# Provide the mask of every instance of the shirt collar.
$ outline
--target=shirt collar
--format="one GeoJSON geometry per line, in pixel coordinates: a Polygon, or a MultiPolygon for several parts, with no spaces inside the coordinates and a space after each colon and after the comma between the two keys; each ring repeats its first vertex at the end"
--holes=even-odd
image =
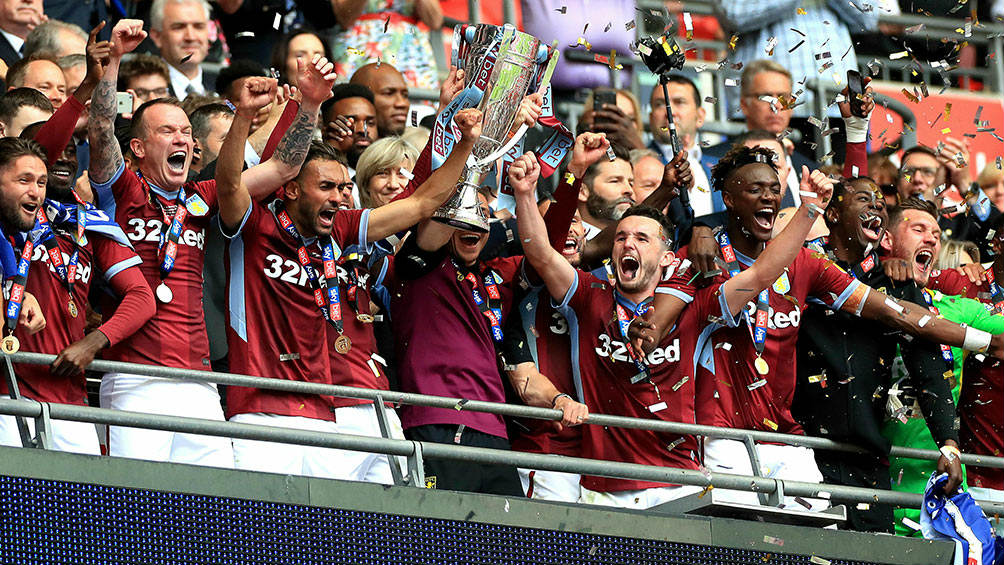
{"type": "Polygon", "coordinates": [[[0,29],[0,33],[5,37],[12,47],[14,51],[20,54],[21,49],[23,46],[25,40],[2,29],[0,29]]]}
{"type": "Polygon", "coordinates": [[[194,79],[190,79],[179,70],[170,65],[167,65],[171,83],[177,97],[181,99],[187,96],[187,86],[192,85],[201,93],[205,93],[205,89],[203,86],[203,72],[201,67],[198,67],[197,74],[194,79]]]}

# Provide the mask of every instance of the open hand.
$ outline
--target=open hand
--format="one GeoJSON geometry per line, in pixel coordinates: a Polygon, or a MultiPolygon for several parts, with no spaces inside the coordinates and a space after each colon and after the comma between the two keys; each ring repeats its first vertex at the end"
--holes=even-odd
{"type": "Polygon", "coordinates": [[[132,51],[147,37],[147,33],[143,29],[144,24],[142,20],[132,19],[123,19],[118,22],[112,30],[111,49],[111,56],[119,58],[123,55],[132,51]]]}
{"type": "Polygon", "coordinates": [[[464,70],[451,66],[448,76],[443,82],[440,87],[439,105],[437,113],[442,112],[446,107],[464,88],[464,70]]]}
{"type": "Polygon", "coordinates": [[[951,184],[955,186],[964,196],[968,191],[971,181],[969,166],[970,158],[970,139],[963,140],[949,137],[944,139],[943,146],[938,153],[938,160],[945,165],[950,174],[951,184]]]}
{"type": "Polygon", "coordinates": [[[319,105],[332,96],[332,88],[337,77],[335,73],[333,64],[324,57],[315,54],[310,63],[306,63],[298,58],[297,63],[298,73],[297,82],[298,88],[304,102],[308,102],[319,105]]]}

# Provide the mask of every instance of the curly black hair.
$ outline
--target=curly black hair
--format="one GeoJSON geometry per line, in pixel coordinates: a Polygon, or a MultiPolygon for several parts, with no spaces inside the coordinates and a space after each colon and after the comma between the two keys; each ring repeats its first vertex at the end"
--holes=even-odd
{"type": "Polygon", "coordinates": [[[712,189],[719,191],[723,190],[725,183],[734,172],[747,165],[755,163],[763,163],[771,166],[777,173],[778,167],[776,162],[779,156],[769,149],[757,146],[753,147],[747,147],[743,145],[735,145],[712,168],[712,189]]]}

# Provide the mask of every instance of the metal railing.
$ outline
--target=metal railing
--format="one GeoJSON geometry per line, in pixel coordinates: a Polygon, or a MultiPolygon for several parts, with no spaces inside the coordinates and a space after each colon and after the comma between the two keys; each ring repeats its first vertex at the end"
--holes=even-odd
{"type": "MultiPolygon", "coordinates": [[[[395,439],[388,438],[383,412],[385,402],[389,403],[475,411],[507,416],[557,421],[562,418],[559,410],[427,395],[322,384],[108,361],[93,361],[88,369],[103,372],[117,372],[180,380],[259,388],[278,391],[374,400],[385,437],[367,437],[114,410],[24,400],[0,399],[0,413],[35,420],[38,447],[46,447],[52,419],[113,425],[371,452],[404,457],[408,459],[407,474],[403,475],[392,465],[396,484],[418,486],[424,485],[423,457],[517,466],[536,469],[755,492],[776,504],[786,495],[854,502],[868,502],[917,507],[923,498],[918,494],[785,480],[759,476],[735,475],[569,457],[563,457],[395,439]]],[[[860,447],[823,438],[597,414],[591,414],[585,424],[629,428],[745,441],[750,448],[753,441],[778,443],[853,453],[868,453],[860,447]]],[[[940,451],[893,447],[889,455],[933,461],[940,457],[940,451]]],[[[55,355],[20,352],[10,356],[10,362],[50,365],[55,355]]],[[[1004,458],[962,454],[964,464],[1004,469],[1004,458]]],[[[1004,514],[1004,504],[980,502],[989,514],[1004,514]]]]}

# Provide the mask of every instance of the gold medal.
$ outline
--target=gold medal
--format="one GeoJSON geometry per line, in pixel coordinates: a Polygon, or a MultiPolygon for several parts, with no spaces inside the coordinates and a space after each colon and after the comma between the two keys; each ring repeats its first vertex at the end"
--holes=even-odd
{"type": "Polygon", "coordinates": [[[754,363],[755,368],[759,374],[764,375],[768,374],[769,370],[769,366],[767,362],[763,358],[758,356],[755,360],[754,363]]]}
{"type": "Polygon", "coordinates": [[[20,346],[19,341],[15,336],[10,335],[0,340],[0,349],[6,354],[12,354],[18,351],[20,346]]]}
{"type": "Polygon", "coordinates": [[[371,323],[374,321],[374,317],[369,314],[361,313],[356,315],[357,320],[363,323],[371,323]]]}
{"type": "Polygon", "coordinates": [[[335,350],[340,354],[347,354],[351,349],[352,344],[350,338],[342,333],[335,341],[335,350]]]}
{"type": "Polygon", "coordinates": [[[68,301],[68,310],[71,317],[76,318],[78,315],[78,309],[72,297],[68,301]]]}

